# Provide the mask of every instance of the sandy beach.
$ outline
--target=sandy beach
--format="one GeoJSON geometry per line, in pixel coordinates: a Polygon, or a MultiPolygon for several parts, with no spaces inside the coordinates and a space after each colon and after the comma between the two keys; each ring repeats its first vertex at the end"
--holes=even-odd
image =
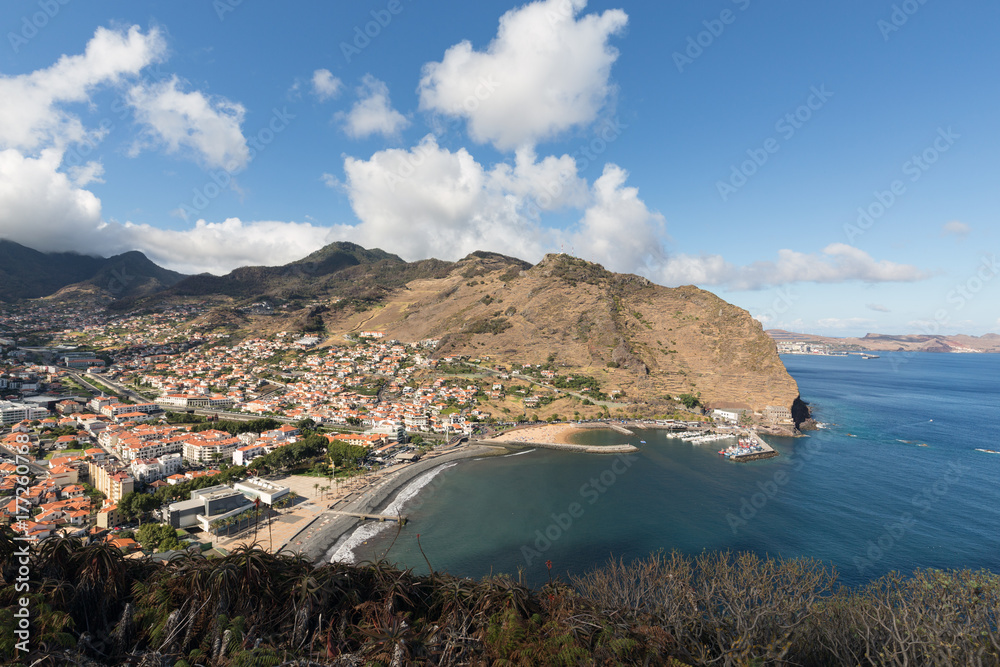
{"type": "Polygon", "coordinates": [[[514,443],[520,442],[529,443],[556,444],[573,444],[571,439],[573,435],[584,430],[576,425],[567,423],[558,423],[526,427],[508,431],[483,442],[514,443]]]}
{"type": "Polygon", "coordinates": [[[394,466],[364,477],[355,488],[336,497],[328,496],[315,502],[321,503],[320,511],[283,543],[275,542],[279,549],[300,553],[315,561],[324,560],[328,551],[346,534],[353,531],[362,521],[354,517],[337,514],[343,512],[366,514],[378,514],[382,508],[391,503],[402,489],[417,477],[438,467],[465,458],[496,455],[505,452],[497,447],[481,446],[467,446],[443,452],[433,452],[417,462],[394,466]]]}

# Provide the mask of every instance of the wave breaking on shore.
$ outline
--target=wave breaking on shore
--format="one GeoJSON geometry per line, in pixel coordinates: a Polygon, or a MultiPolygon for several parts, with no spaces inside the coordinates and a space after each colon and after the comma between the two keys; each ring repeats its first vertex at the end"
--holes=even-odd
{"type": "MultiPolygon", "coordinates": [[[[373,521],[359,525],[355,530],[348,533],[337,541],[328,551],[324,560],[328,562],[340,562],[352,564],[357,561],[355,550],[387,529],[393,528],[394,524],[373,521]]],[[[451,462],[434,468],[421,474],[400,490],[390,504],[379,513],[387,515],[401,514],[405,505],[412,500],[438,475],[445,470],[457,465],[457,462],[451,462]]]]}

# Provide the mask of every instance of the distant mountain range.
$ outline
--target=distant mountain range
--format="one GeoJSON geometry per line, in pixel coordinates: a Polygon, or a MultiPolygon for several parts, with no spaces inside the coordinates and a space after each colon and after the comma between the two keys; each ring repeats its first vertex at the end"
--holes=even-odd
{"type": "Polygon", "coordinates": [[[0,300],[7,301],[54,296],[65,290],[67,298],[76,295],[102,296],[108,299],[149,295],[176,284],[183,279],[184,275],[158,266],[140,252],[134,251],[106,258],[70,253],[43,253],[8,240],[0,240],[0,300]]]}
{"type": "Polygon", "coordinates": [[[904,351],[916,351],[942,353],[958,353],[979,352],[1000,353],[1000,335],[991,333],[982,336],[958,335],[930,335],[926,334],[892,335],[869,333],[862,337],[849,337],[841,338],[769,329],[766,333],[777,342],[802,343],[812,342],[826,345],[835,350],[904,351]]]}

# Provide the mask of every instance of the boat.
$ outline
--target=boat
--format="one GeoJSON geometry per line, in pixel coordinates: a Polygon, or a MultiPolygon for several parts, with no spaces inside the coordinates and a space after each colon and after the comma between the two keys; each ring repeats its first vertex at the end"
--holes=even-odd
{"type": "Polygon", "coordinates": [[[867,354],[862,354],[861,357],[863,359],[875,359],[880,358],[879,355],[867,354]]]}
{"type": "Polygon", "coordinates": [[[990,449],[976,448],[975,452],[976,451],[978,451],[986,453],[996,454],[1000,454],[1000,451],[992,450],[990,449]]]}

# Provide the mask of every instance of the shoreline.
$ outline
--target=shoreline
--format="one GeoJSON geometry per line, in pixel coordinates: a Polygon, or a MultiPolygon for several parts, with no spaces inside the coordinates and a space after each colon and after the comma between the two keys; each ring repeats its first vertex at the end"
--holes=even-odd
{"type": "Polygon", "coordinates": [[[373,487],[352,498],[352,494],[331,504],[294,535],[283,543],[279,550],[302,554],[314,562],[321,561],[336,546],[358,527],[371,521],[332,513],[343,512],[366,514],[381,514],[383,508],[391,504],[404,488],[419,476],[451,463],[470,458],[500,455],[507,453],[501,446],[483,443],[438,454],[431,454],[419,461],[409,464],[387,475],[373,487]]]}
{"type": "Polygon", "coordinates": [[[588,453],[618,454],[637,450],[631,445],[596,447],[575,444],[570,441],[573,435],[594,428],[608,428],[603,424],[581,424],[559,423],[518,427],[491,439],[471,442],[466,446],[441,453],[433,452],[415,463],[406,464],[399,469],[388,473],[371,488],[350,493],[330,504],[293,535],[282,543],[277,550],[302,554],[314,562],[324,562],[363,525],[377,522],[333,513],[380,514],[405,490],[408,485],[422,475],[464,459],[509,454],[512,448],[518,449],[532,446],[588,453]]]}

